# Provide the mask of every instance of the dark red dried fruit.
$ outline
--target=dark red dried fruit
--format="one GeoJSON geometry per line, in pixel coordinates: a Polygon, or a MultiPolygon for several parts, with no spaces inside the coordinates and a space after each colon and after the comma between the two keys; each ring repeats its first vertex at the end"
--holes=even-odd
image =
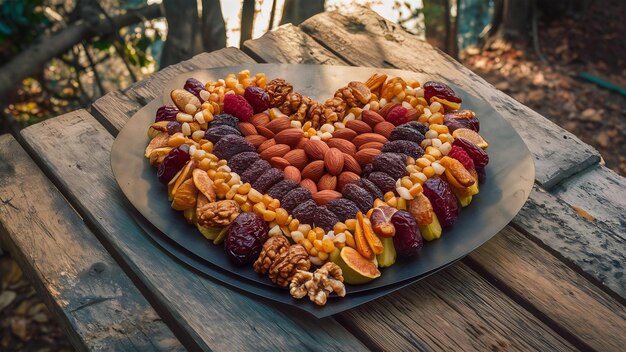
{"type": "Polygon", "coordinates": [[[422,157],[424,155],[424,151],[419,144],[411,141],[405,140],[394,140],[386,143],[381,150],[381,152],[398,153],[404,154],[412,157],[415,159],[422,157]]]}
{"type": "Polygon", "coordinates": [[[261,175],[252,185],[254,189],[263,194],[264,194],[274,185],[279,182],[283,180],[283,173],[280,169],[272,168],[261,175]]]}
{"type": "Polygon", "coordinates": [[[314,213],[314,217],[313,221],[315,227],[320,227],[326,231],[331,231],[336,223],[339,222],[339,218],[331,211],[325,206],[318,206],[314,213]]]}
{"type": "Polygon", "coordinates": [[[239,121],[235,116],[228,114],[217,114],[219,115],[214,115],[214,119],[208,124],[208,128],[211,128],[218,125],[227,125],[234,128],[239,129],[239,121]]]}
{"type": "Polygon", "coordinates": [[[444,123],[448,128],[450,132],[454,132],[454,130],[461,128],[467,128],[479,132],[480,126],[479,120],[475,116],[473,112],[466,110],[456,111],[449,112],[444,115],[444,123]]]}
{"type": "Polygon", "coordinates": [[[395,234],[393,238],[394,247],[398,256],[401,258],[408,258],[416,255],[423,246],[423,239],[416,221],[414,217],[409,212],[402,210],[400,210],[395,212],[391,218],[391,224],[393,224],[395,228],[395,234]]]}
{"type": "Polygon", "coordinates": [[[242,182],[248,182],[252,184],[265,172],[269,170],[272,166],[265,160],[259,159],[240,175],[242,182]]]}
{"type": "Polygon", "coordinates": [[[392,177],[385,173],[380,171],[376,171],[369,174],[368,180],[374,184],[384,193],[390,192],[395,192],[395,185],[396,181],[392,177]]]}
{"type": "Polygon", "coordinates": [[[361,173],[361,178],[368,178],[370,174],[374,171],[373,169],[373,165],[370,163],[364,166],[361,173]]]}
{"type": "Polygon", "coordinates": [[[277,183],[268,190],[267,194],[273,198],[278,199],[282,203],[284,196],[290,191],[297,187],[298,185],[297,183],[291,180],[284,180],[277,183]]]}
{"type": "Polygon", "coordinates": [[[212,127],[207,130],[204,135],[204,139],[208,140],[215,144],[223,137],[227,135],[234,135],[241,136],[241,132],[237,129],[227,125],[219,125],[212,127]]]}
{"type": "Polygon", "coordinates": [[[480,185],[486,181],[486,172],[485,167],[476,167],[475,169],[477,173],[478,177],[478,181],[480,185]]]}
{"type": "Polygon", "coordinates": [[[406,123],[399,126],[397,127],[407,127],[412,129],[422,134],[423,135],[427,134],[426,133],[429,129],[427,125],[423,123],[416,121],[411,121],[406,123]]]}
{"type": "Polygon", "coordinates": [[[300,223],[305,224],[313,225],[314,221],[314,216],[317,209],[317,205],[314,200],[311,199],[303,203],[298,205],[292,212],[292,216],[300,221],[300,223]]]}
{"type": "Polygon", "coordinates": [[[224,97],[223,111],[236,117],[243,122],[249,122],[254,113],[253,109],[243,96],[241,96],[234,94],[226,94],[224,97]]]}
{"type": "Polygon", "coordinates": [[[267,92],[263,89],[259,87],[253,86],[248,86],[245,90],[244,94],[244,98],[246,99],[253,109],[254,113],[259,113],[264,111],[269,108],[269,96],[267,92]]]}
{"type": "Polygon", "coordinates": [[[290,212],[294,210],[298,205],[312,199],[311,194],[309,190],[303,187],[296,187],[287,193],[283,198],[281,202],[281,207],[290,212]]]}
{"type": "Polygon", "coordinates": [[[263,245],[268,238],[268,227],[266,222],[256,214],[251,212],[243,212],[233,221],[228,230],[224,243],[225,250],[229,258],[237,265],[242,265],[252,263],[259,255],[263,245]]]}
{"type": "Polygon", "coordinates": [[[448,154],[448,156],[457,160],[468,170],[475,169],[475,166],[473,161],[464,149],[463,149],[457,145],[452,147],[448,154]]]}
{"type": "Polygon", "coordinates": [[[343,197],[350,200],[356,204],[360,211],[365,213],[372,207],[374,199],[368,191],[354,183],[351,183],[344,186],[342,193],[343,197]]]}
{"type": "Polygon", "coordinates": [[[344,222],[348,219],[355,219],[359,210],[356,204],[352,201],[348,199],[343,198],[339,198],[331,201],[325,206],[336,215],[339,221],[344,222]]]}
{"type": "Polygon", "coordinates": [[[235,135],[226,135],[219,140],[214,146],[213,151],[212,151],[218,158],[228,160],[235,155],[245,152],[252,152],[256,151],[255,147],[249,142],[241,136],[235,135]]]}
{"type": "Polygon", "coordinates": [[[166,184],[182,169],[189,159],[189,145],[184,144],[171,150],[159,166],[157,172],[157,176],[160,182],[166,184]]]}
{"type": "Polygon", "coordinates": [[[182,131],[182,124],[176,121],[169,121],[166,127],[167,129],[168,134],[172,135],[174,134],[182,131]]]}
{"type": "Polygon", "coordinates": [[[183,88],[197,97],[201,101],[203,101],[201,97],[200,96],[200,91],[204,89],[204,85],[198,80],[194,78],[189,78],[185,83],[183,88]]]}
{"type": "Polygon", "coordinates": [[[176,106],[170,105],[165,105],[158,108],[156,113],[155,122],[164,121],[176,121],[176,116],[180,111],[176,106]]]}
{"type": "Polygon", "coordinates": [[[385,120],[391,123],[396,126],[398,126],[407,122],[408,122],[408,116],[407,112],[408,112],[406,108],[400,105],[393,107],[387,114],[385,118],[385,120]]]}
{"type": "Polygon", "coordinates": [[[376,185],[366,178],[361,178],[357,184],[363,188],[370,193],[371,196],[375,199],[379,199],[383,200],[384,196],[381,190],[376,185]]]}
{"type": "Polygon", "coordinates": [[[441,82],[429,81],[423,84],[424,94],[424,98],[430,103],[433,96],[450,101],[456,103],[461,103],[462,99],[447,85],[441,82]]]}
{"type": "Polygon", "coordinates": [[[433,207],[435,213],[442,226],[449,226],[453,225],[457,218],[460,210],[457,199],[453,193],[449,184],[440,178],[438,177],[431,177],[423,185],[423,193],[430,201],[433,207]]]}
{"type": "Polygon", "coordinates": [[[251,166],[260,159],[260,158],[257,152],[244,152],[238,154],[234,156],[228,161],[228,165],[232,171],[240,175],[241,175],[251,166]]]}
{"type": "Polygon", "coordinates": [[[476,168],[483,167],[487,165],[489,161],[489,157],[487,153],[482,149],[475,144],[468,140],[464,138],[456,138],[452,146],[457,146],[462,148],[469,156],[473,161],[476,168]]]}
{"type": "Polygon", "coordinates": [[[406,157],[402,154],[384,152],[386,153],[381,153],[375,156],[372,162],[374,172],[375,171],[380,171],[386,173],[394,179],[399,179],[407,174],[405,162],[406,162],[406,157]]]}
{"type": "Polygon", "coordinates": [[[419,145],[424,139],[424,135],[418,131],[410,127],[405,124],[397,127],[392,131],[388,141],[404,140],[413,142],[419,145]]]}

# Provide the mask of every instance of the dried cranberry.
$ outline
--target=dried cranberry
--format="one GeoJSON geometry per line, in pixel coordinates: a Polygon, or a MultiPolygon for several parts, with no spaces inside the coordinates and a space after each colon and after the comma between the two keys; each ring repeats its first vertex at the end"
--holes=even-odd
{"type": "Polygon", "coordinates": [[[229,258],[237,265],[244,265],[256,260],[261,250],[263,245],[268,238],[268,225],[258,215],[249,212],[242,213],[233,221],[228,229],[227,235],[224,243],[226,252],[229,258]]]}
{"type": "Polygon", "coordinates": [[[254,113],[253,109],[244,97],[234,94],[226,94],[224,97],[224,104],[223,106],[224,112],[232,115],[236,117],[243,122],[249,122],[254,113]]]}
{"type": "Polygon", "coordinates": [[[269,96],[267,92],[263,89],[259,87],[253,86],[248,86],[245,90],[244,97],[251,106],[252,106],[254,113],[259,113],[264,111],[269,108],[269,96]]]}
{"type": "Polygon", "coordinates": [[[176,116],[180,111],[176,106],[170,105],[165,105],[158,108],[156,113],[155,122],[164,121],[176,121],[176,116]]]}
{"type": "Polygon", "coordinates": [[[424,93],[424,97],[429,104],[431,101],[430,99],[435,96],[441,99],[444,99],[456,103],[461,103],[462,99],[447,85],[441,82],[429,81],[423,84],[424,93]]]}
{"type": "Polygon", "coordinates": [[[406,108],[400,105],[394,107],[387,113],[386,118],[385,116],[386,121],[390,122],[396,126],[398,126],[407,122],[408,122],[407,112],[408,112],[406,108]]]}
{"type": "Polygon", "coordinates": [[[473,161],[476,167],[483,167],[487,165],[489,161],[488,154],[482,149],[475,144],[468,140],[464,138],[456,138],[452,146],[457,146],[462,148],[469,156],[473,161]]]}
{"type": "Polygon", "coordinates": [[[204,85],[198,80],[194,78],[189,78],[185,83],[184,87],[183,88],[189,92],[193,94],[199,99],[203,101],[201,97],[200,96],[200,91],[204,89],[204,85]]]}
{"type": "Polygon", "coordinates": [[[176,174],[182,169],[189,159],[189,145],[184,144],[171,150],[160,165],[157,171],[157,176],[160,182],[165,184],[169,183],[176,174]]]}

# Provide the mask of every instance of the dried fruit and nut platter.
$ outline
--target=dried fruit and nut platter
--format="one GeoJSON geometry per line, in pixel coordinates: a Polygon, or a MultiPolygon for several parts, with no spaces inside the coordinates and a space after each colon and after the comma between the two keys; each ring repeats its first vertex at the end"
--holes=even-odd
{"type": "Polygon", "coordinates": [[[302,308],[318,316],[326,316],[391,292],[456,261],[493,236],[511,220],[527,199],[534,179],[534,168],[529,152],[513,128],[486,103],[449,84],[405,71],[351,67],[267,64],[224,68],[188,73],[168,82],[164,95],[140,110],[120,133],[113,147],[112,164],[118,183],[139,214],[134,213],[138,222],[154,240],[188,265],[238,289],[302,308]]]}

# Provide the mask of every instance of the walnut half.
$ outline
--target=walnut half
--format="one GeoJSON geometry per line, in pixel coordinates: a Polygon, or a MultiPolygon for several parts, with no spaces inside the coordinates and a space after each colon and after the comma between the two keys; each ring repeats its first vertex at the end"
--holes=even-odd
{"type": "Polygon", "coordinates": [[[318,305],[325,305],[328,297],[333,291],[337,296],[344,297],[346,293],[345,286],[343,283],[343,278],[341,268],[334,263],[328,262],[314,272],[303,271],[299,270],[293,277],[290,284],[290,294],[295,298],[301,298],[308,294],[309,299],[318,305]]]}

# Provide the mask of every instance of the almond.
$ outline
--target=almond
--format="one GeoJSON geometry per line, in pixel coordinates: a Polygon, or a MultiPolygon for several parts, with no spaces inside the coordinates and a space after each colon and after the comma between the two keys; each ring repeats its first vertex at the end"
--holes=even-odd
{"type": "Polygon", "coordinates": [[[345,124],[346,128],[351,129],[357,133],[357,134],[368,133],[372,132],[372,128],[366,123],[360,120],[350,120],[345,124]]]}
{"type": "Polygon", "coordinates": [[[372,148],[366,148],[360,150],[356,153],[355,158],[359,164],[363,167],[369,163],[371,163],[374,157],[380,153],[380,150],[372,148]]]}
{"type": "Polygon", "coordinates": [[[337,177],[329,174],[324,174],[320,179],[317,184],[318,191],[319,190],[335,190],[335,189],[337,185],[337,177]]]}
{"type": "Polygon", "coordinates": [[[288,145],[284,144],[277,144],[270,147],[259,153],[260,157],[265,160],[269,160],[273,157],[283,157],[286,153],[290,151],[290,147],[288,145]]]}
{"type": "Polygon", "coordinates": [[[344,171],[349,171],[359,175],[361,174],[362,170],[359,164],[354,157],[344,153],[344,171]]]}
{"type": "Polygon", "coordinates": [[[332,138],[326,141],[326,142],[329,147],[338,149],[344,153],[354,156],[356,153],[357,149],[355,145],[349,141],[344,139],[336,138],[332,138]]]}
{"type": "Polygon", "coordinates": [[[409,121],[417,120],[419,118],[420,114],[420,112],[416,109],[412,108],[408,108],[410,109],[407,109],[406,117],[408,120],[409,121]]]}
{"type": "Polygon", "coordinates": [[[257,152],[262,152],[268,148],[277,144],[273,138],[272,139],[268,139],[257,147],[257,152]]]}
{"type": "Polygon", "coordinates": [[[289,128],[281,131],[275,135],[275,139],[277,143],[289,145],[291,147],[295,147],[300,141],[303,137],[303,131],[298,128],[289,128]]]}
{"type": "Polygon", "coordinates": [[[239,128],[243,136],[255,135],[258,134],[257,130],[254,125],[248,122],[240,122],[239,124],[239,128]]]}
{"type": "Polygon", "coordinates": [[[343,171],[338,177],[337,183],[337,187],[336,189],[341,192],[344,186],[349,183],[354,183],[359,181],[361,177],[357,174],[353,172],[347,171],[343,171]]]}
{"type": "Polygon", "coordinates": [[[378,123],[374,128],[374,132],[387,138],[390,136],[395,127],[396,126],[391,123],[386,121],[385,121],[378,123]]]}
{"type": "Polygon", "coordinates": [[[353,139],[357,134],[354,130],[347,128],[339,128],[341,129],[337,129],[332,133],[333,137],[333,138],[337,138],[347,140],[349,141],[353,139]]]}
{"type": "Polygon", "coordinates": [[[282,116],[284,117],[279,117],[271,121],[267,124],[264,126],[276,134],[283,130],[287,129],[291,127],[291,121],[289,117],[288,117],[282,116]]]}
{"type": "Polygon", "coordinates": [[[308,159],[304,150],[300,149],[294,149],[289,152],[282,157],[288,161],[290,165],[292,165],[301,170],[302,169],[307,165],[308,161],[308,159]]]}
{"type": "Polygon", "coordinates": [[[317,160],[310,163],[304,167],[301,173],[303,178],[307,178],[313,180],[311,181],[317,182],[324,173],[324,161],[322,160],[317,160]]]}
{"type": "Polygon", "coordinates": [[[362,144],[359,148],[359,150],[362,150],[367,148],[371,148],[379,150],[381,150],[383,147],[385,145],[379,142],[367,142],[369,143],[362,144]]]}
{"type": "Polygon", "coordinates": [[[370,142],[377,142],[385,144],[387,142],[387,138],[379,134],[375,133],[366,133],[358,135],[353,141],[352,141],[357,148],[358,148],[363,144],[370,142]]]}
{"type": "Polygon", "coordinates": [[[371,110],[363,110],[361,114],[361,119],[362,121],[367,123],[370,127],[374,128],[375,125],[386,120],[379,114],[378,113],[371,110]]]}
{"type": "Polygon", "coordinates": [[[324,158],[324,156],[329,149],[328,145],[324,141],[318,140],[309,140],[305,145],[303,149],[310,158],[314,160],[320,160],[324,158]]]}
{"type": "Polygon", "coordinates": [[[283,171],[283,176],[285,180],[290,180],[296,183],[300,183],[301,178],[301,174],[299,170],[293,166],[287,166],[283,171]]]}
{"type": "Polygon", "coordinates": [[[267,125],[270,121],[270,115],[264,112],[263,112],[253,115],[249,122],[255,126],[255,127],[267,125]]]}
{"type": "Polygon", "coordinates": [[[267,139],[267,138],[263,136],[257,134],[253,135],[250,135],[245,137],[246,140],[253,144],[255,148],[260,148],[258,147],[268,140],[267,139]]]}
{"type": "Polygon", "coordinates": [[[332,175],[338,175],[343,170],[344,164],[344,159],[343,152],[337,148],[330,148],[326,153],[324,157],[324,164],[327,171],[332,175]]]}
{"type": "Polygon", "coordinates": [[[317,189],[316,183],[310,179],[305,179],[300,182],[300,186],[305,188],[307,189],[313,194],[317,193],[318,190],[317,189]]]}
{"type": "Polygon", "coordinates": [[[307,138],[302,138],[299,142],[294,149],[304,149],[304,146],[308,143],[309,139],[307,138]]]}
{"type": "Polygon", "coordinates": [[[401,105],[397,103],[387,103],[378,113],[384,118],[385,118],[389,111],[397,106],[401,105]]]}
{"type": "Polygon", "coordinates": [[[270,160],[270,164],[274,167],[282,170],[286,167],[290,165],[290,164],[287,160],[282,157],[272,157],[270,160]]]}
{"type": "Polygon", "coordinates": [[[313,194],[312,199],[319,205],[324,205],[328,203],[333,200],[338,199],[342,197],[341,193],[338,192],[333,190],[322,190],[313,194]]]}
{"type": "Polygon", "coordinates": [[[265,127],[261,126],[257,126],[256,128],[259,134],[269,139],[272,138],[274,138],[275,134],[272,131],[265,127]]]}

